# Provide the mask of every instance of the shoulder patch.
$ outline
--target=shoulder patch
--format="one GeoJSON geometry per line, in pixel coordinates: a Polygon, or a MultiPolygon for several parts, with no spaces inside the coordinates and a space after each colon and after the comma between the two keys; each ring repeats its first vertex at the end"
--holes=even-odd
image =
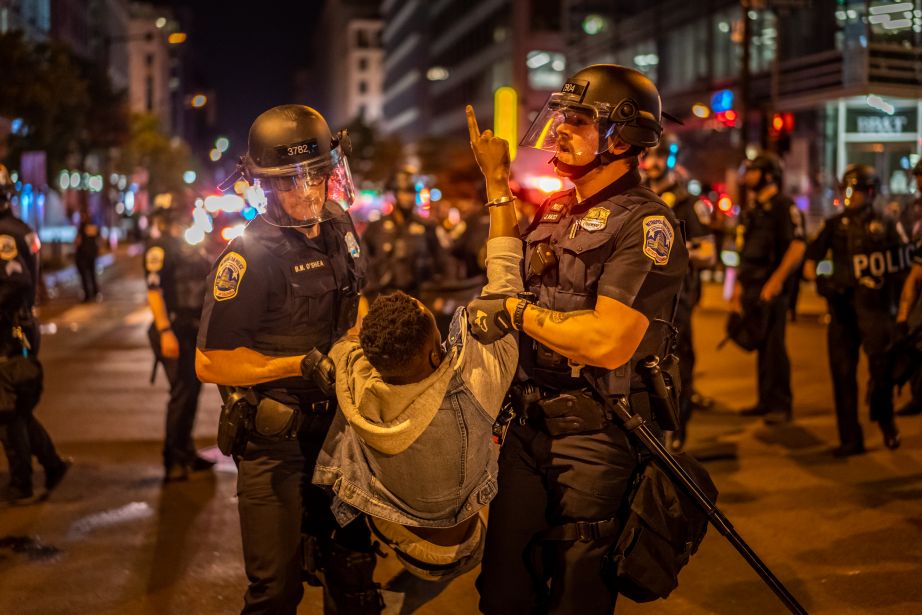
{"type": "Polygon", "coordinates": [[[604,229],[607,225],[609,215],[611,213],[609,209],[602,207],[593,207],[580,219],[579,223],[586,231],[593,232],[604,229]]]}
{"type": "Polygon", "coordinates": [[[239,254],[235,252],[230,252],[223,257],[218,265],[213,290],[213,295],[216,301],[220,301],[232,299],[237,295],[240,284],[244,276],[247,266],[246,260],[239,254]]]}
{"type": "Polygon", "coordinates": [[[642,223],[644,235],[643,253],[657,265],[663,266],[668,263],[674,239],[674,230],[663,215],[646,216],[642,223]]]}
{"type": "Polygon", "coordinates": [[[163,267],[165,259],[165,253],[163,248],[159,246],[150,247],[145,254],[145,267],[150,272],[159,272],[163,267]]]}
{"type": "Polygon", "coordinates": [[[7,261],[10,261],[18,256],[18,250],[15,238],[13,236],[4,234],[5,235],[0,235],[0,259],[7,261]]]}

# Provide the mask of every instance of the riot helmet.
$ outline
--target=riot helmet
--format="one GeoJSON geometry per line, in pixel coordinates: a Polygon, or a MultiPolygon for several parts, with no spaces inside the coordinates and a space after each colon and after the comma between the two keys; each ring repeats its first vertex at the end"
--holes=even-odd
{"type": "Polygon", "coordinates": [[[754,185],[750,185],[747,181],[747,187],[758,190],[764,187],[770,183],[774,183],[780,187],[782,185],[783,167],[780,158],[771,152],[762,152],[752,159],[744,162],[744,173],[751,171],[760,171],[759,180],[753,180],[754,185]]]}
{"type": "Polygon", "coordinates": [[[416,203],[416,187],[414,170],[410,167],[402,167],[392,174],[388,179],[386,184],[386,188],[388,192],[392,193],[394,200],[394,205],[406,218],[414,211],[416,203]]]}
{"type": "Polygon", "coordinates": [[[648,179],[652,181],[658,181],[670,172],[674,170],[678,162],[680,147],[678,140],[674,136],[670,135],[662,137],[657,145],[651,148],[647,149],[643,162],[643,167],[648,179]]]}
{"type": "Polygon", "coordinates": [[[880,190],[881,182],[875,168],[865,164],[849,164],[843,175],[840,187],[846,211],[859,211],[870,205],[880,190]]]}
{"type": "Polygon", "coordinates": [[[5,211],[11,207],[12,200],[16,193],[15,184],[12,180],[10,173],[5,165],[0,164],[0,212],[5,211]]]}
{"type": "Polygon", "coordinates": [[[555,152],[553,162],[561,174],[577,179],[597,167],[619,159],[637,156],[643,149],[656,146],[662,133],[660,96],[654,83],[642,73],[631,68],[610,64],[598,64],[582,69],[568,79],[559,92],[552,93],[521,140],[521,146],[555,152]],[[609,151],[615,137],[631,146],[625,153],[614,154],[609,151]],[[591,155],[591,161],[580,163],[577,160],[586,160],[591,155]]]}
{"type": "Polygon", "coordinates": [[[249,131],[247,153],[241,160],[237,173],[223,182],[222,188],[232,186],[241,176],[251,184],[246,197],[268,223],[281,227],[307,227],[340,215],[353,204],[355,190],[347,158],[351,151],[351,144],[345,129],[333,136],[326,121],[319,112],[305,105],[281,105],[268,110],[255,119],[249,131]]]}

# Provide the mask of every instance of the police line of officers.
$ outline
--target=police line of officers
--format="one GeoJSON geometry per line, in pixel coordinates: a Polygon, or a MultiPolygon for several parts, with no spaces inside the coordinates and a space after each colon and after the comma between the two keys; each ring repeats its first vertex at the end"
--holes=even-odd
{"type": "MultiPolygon", "coordinates": [[[[438,267],[440,250],[431,225],[414,214],[415,191],[408,176],[397,175],[390,187],[397,201],[393,212],[370,225],[361,241],[347,210],[355,195],[347,160],[351,147],[346,132],[332,133],[321,115],[307,106],[287,105],[265,111],[251,126],[247,151],[232,182],[243,178],[261,194],[260,214],[211,267],[203,254],[179,239],[183,203],[161,203],[157,238],[149,243],[143,259],[154,320],[150,338],[171,382],[163,460],[168,481],[212,466],[196,454],[190,435],[201,381],[217,383],[225,398],[241,390],[256,404],[270,400],[276,421],[247,432],[237,450],[239,511],[248,586],[243,613],[295,613],[304,583],[323,585],[325,613],[379,613],[383,604],[372,578],[376,557],[367,526],[361,518],[341,528],[331,511],[329,493],[311,484],[314,465],[336,410],[335,374],[326,352],[357,325],[363,288],[377,294],[401,289],[414,295],[438,267]]],[[[653,83],[636,70],[598,64],[573,75],[536,118],[522,144],[554,153],[553,167],[576,188],[550,197],[523,228],[525,294],[500,301],[479,300],[478,309],[520,336],[519,385],[546,397],[585,389],[580,370],[592,372],[607,395],[624,397],[656,429],[648,386],[636,367],[648,356],[668,354],[674,345],[680,354],[679,428],[670,435],[672,447],[681,449],[693,403],[691,313],[700,295],[699,271],[715,262],[715,243],[693,199],[667,163],[668,148],[658,147],[662,132],[660,97],[653,83]],[[646,187],[638,170],[645,154],[646,187]]],[[[790,367],[784,341],[787,305],[802,259],[806,278],[815,277],[816,263],[832,252],[833,274],[817,283],[830,305],[830,357],[843,455],[861,452],[864,445],[857,419],[856,368],[859,346],[871,358],[871,408],[889,449],[900,445],[893,414],[887,347],[895,331],[895,301],[906,254],[897,230],[870,206],[880,187],[873,168],[851,166],[843,178],[844,208],[807,248],[802,215],[781,190],[781,165],[767,153],[749,162],[744,178],[747,196],[738,230],[739,268],[730,308],[757,325],[749,340],[758,353],[759,403],[747,412],[777,422],[791,419],[790,367]]],[[[499,460],[499,491],[492,503],[479,588],[483,613],[611,613],[618,593],[617,582],[601,571],[619,527],[617,520],[644,453],[613,420],[548,433],[546,418],[524,412],[507,430],[499,460]],[[539,563],[527,562],[544,536],[570,525],[580,528],[579,537],[542,543],[539,563]]],[[[486,132],[474,151],[486,179],[487,198],[494,207],[510,203],[508,148],[486,132]]],[[[587,403],[605,418],[603,404],[587,393],[587,403]]]]}

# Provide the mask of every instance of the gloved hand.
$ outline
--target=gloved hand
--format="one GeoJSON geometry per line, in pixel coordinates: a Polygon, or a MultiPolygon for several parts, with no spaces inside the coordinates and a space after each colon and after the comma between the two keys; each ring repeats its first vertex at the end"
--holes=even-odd
{"type": "Polygon", "coordinates": [[[894,339],[894,342],[899,344],[908,341],[909,335],[909,326],[908,321],[900,321],[896,323],[894,339]]]}
{"type": "Polygon", "coordinates": [[[505,301],[508,297],[501,295],[480,296],[470,302],[467,307],[470,332],[482,344],[492,344],[514,330],[511,317],[505,309],[505,301]]]}
{"type": "Polygon", "coordinates": [[[307,353],[301,362],[300,369],[303,378],[315,384],[322,393],[326,396],[331,397],[335,396],[335,366],[331,359],[314,347],[312,350],[307,353]]]}

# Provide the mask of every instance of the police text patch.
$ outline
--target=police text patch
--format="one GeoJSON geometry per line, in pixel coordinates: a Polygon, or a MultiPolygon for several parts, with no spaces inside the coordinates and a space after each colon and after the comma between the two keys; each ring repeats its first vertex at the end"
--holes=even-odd
{"type": "Polygon", "coordinates": [[[235,252],[230,252],[223,257],[218,266],[213,289],[213,296],[218,301],[228,300],[234,298],[237,294],[241,282],[244,276],[247,266],[246,260],[239,254],[235,252]]]}
{"type": "Polygon", "coordinates": [[[642,224],[644,236],[643,253],[657,265],[663,266],[668,263],[674,238],[674,230],[663,215],[645,217],[642,224]]]}
{"type": "Polygon", "coordinates": [[[163,268],[165,257],[164,248],[157,246],[149,248],[145,255],[145,263],[146,269],[150,272],[158,272],[163,268]]]}
{"type": "Polygon", "coordinates": [[[607,221],[611,211],[603,207],[592,207],[579,222],[581,227],[588,231],[593,232],[604,229],[607,225],[607,221]]]}
{"type": "Polygon", "coordinates": [[[0,235],[0,259],[7,261],[10,261],[18,256],[18,250],[14,236],[3,234],[5,235],[0,235]]]}

